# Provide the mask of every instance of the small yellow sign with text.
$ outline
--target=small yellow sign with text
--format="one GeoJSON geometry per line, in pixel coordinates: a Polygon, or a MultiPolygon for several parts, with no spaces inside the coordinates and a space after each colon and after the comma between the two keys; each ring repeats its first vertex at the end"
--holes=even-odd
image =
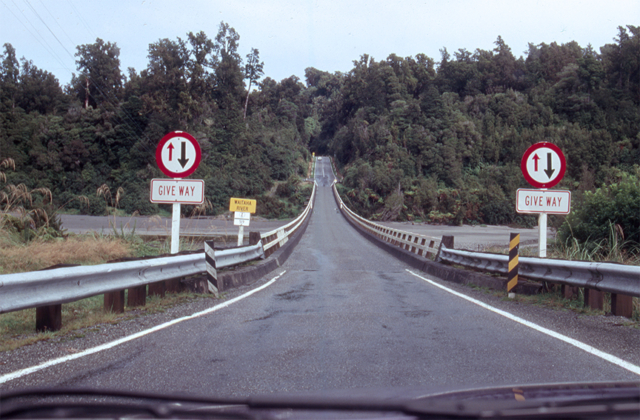
{"type": "Polygon", "coordinates": [[[256,211],[257,200],[246,199],[240,198],[233,198],[233,196],[230,200],[230,206],[229,210],[232,212],[242,212],[255,213],[256,211]]]}

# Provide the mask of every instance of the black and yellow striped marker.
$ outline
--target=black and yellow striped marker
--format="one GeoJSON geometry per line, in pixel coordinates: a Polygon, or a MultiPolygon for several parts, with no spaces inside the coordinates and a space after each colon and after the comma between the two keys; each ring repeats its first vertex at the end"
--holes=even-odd
{"type": "Polygon", "coordinates": [[[518,269],[519,263],[518,263],[520,235],[515,233],[510,233],[509,254],[508,275],[507,288],[507,292],[511,292],[518,284],[518,269]]]}

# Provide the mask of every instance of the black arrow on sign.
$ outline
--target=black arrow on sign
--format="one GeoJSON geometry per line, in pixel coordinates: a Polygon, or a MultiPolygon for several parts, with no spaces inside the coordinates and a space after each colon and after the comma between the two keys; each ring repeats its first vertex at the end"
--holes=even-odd
{"type": "Polygon", "coordinates": [[[188,162],[190,160],[186,158],[186,142],[181,142],[181,156],[178,160],[178,161],[182,167],[183,169],[188,162]]]}
{"type": "Polygon", "coordinates": [[[555,171],[556,170],[552,168],[552,155],[551,153],[547,153],[547,169],[544,170],[544,171],[547,175],[550,180],[551,178],[551,177],[555,171]]]}

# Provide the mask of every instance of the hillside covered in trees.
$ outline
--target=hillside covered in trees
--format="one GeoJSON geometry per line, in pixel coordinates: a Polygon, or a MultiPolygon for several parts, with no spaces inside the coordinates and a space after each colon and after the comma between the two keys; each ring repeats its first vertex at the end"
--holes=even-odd
{"type": "MultiPolygon", "coordinates": [[[[155,163],[155,149],[160,139],[168,132],[182,130],[193,134],[199,141],[203,155],[202,163],[192,177],[205,180],[206,196],[212,205],[205,210],[210,214],[227,210],[230,196],[251,197],[263,196],[279,182],[286,186],[274,192],[295,201],[295,177],[306,177],[310,154],[303,119],[293,103],[302,100],[302,87],[295,78],[276,82],[265,80],[260,90],[249,97],[248,89],[257,88],[263,72],[258,50],[254,49],[244,59],[238,54],[239,36],[227,23],[221,23],[214,40],[202,32],[187,34],[186,39],[163,39],[149,45],[148,67],[138,73],[130,68],[127,74],[121,70],[117,45],[99,39],[93,44],[77,46],[77,73],[68,86],[61,87],[56,78],[27,59],[17,60],[17,53],[9,43],[4,45],[0,84],[0,162],[5,161],[6,184],[16,185],[23,184],[29,189],[43,187],[51,190],[55,204],[93,214],[104,214],[109,200],[97,196],[96,190],[105,183],[113,192],[122,187],[118,206],[129,213],[156,214],[159,206],[149,203],[149,184],[153,177],[164,177],[155,163]],[[74,197],[83,196],[89,199],[89,207],[74,197]],[[14,160],[15,170],[8,169],[7,157],[14,160]]],[[[274,217],[287,215],[287,206],[270,196],[261,200],[261,214],[274,217]]],[[[192,210],[193,206],[183,206],[185,214],[192,210]]]]}
{"type": "Polygon", "coordinates": [[[615,43],[604,45],[598,53],[590,46],[583,48],[575,43],[530,45],[525,57],[517,58],[499,36],[492,51],[457,51],[452,55],[444,49],[439,63],[423,55],[404,58],[391,55],[381,62],[364,55],[347,75],[331,74],[309,69],[307,79],[321,130],[312,140],[312,148],[333,155],[343,169],[345,193],[360,213],[379,219],[419,219],[437,222],[477,222],[495,224],[513,223],[518,217],[514,209],[515,189],[528,186],[519,170],[520,160],[527,147],[539,141],[551,141],[563,149],[568,161],[567,174],[559,187],[579,193],[615,181],[622,171],[635,172],[633,166],[640,163],[640,28],[620,28],[615,43]]]}
{"type": "MultiPolygon", "coordinates": [[[[13,158],[16,171],[6,170],[6,183],[49,188],[60,205],[81,194],[89,198],[92,205],[81,210],[96,214],[104,212],[104,201],[94,193],[101,184],[125,188],[121,206],[130,213],[153,214],[159,209],[148,201],[149,179],[161,175],[154,162],[155,145],[165,133],[181,129],[196,135],[205,158],[193,177],[205,179],[210,215],[225,210],[230,196],[264,197],[264,215],[277,215],[280,210],[265,194],[279,181],[289,181],[279,190],[282,196],[295,195],[295,177],[304,177],[310,153],[333,156],[344,181],[340,191],[359,214],[379,220],[419,220],[440,223],[532,224],[532,219],[514,213],[515,189],[528,186],[519,170],[521,155],[533,143],[550,140],[564,150],[568,164],[567,175],[557,188],[572,190],[578,202],[585,191],[612,184],[626,176],[637,181],[640,158],[640,27],[620,27],[612,43],[596,48],[575,43],[530,45],[523,57],[517,57],[499,36],[492,51],[442,50],[439,61],[421,54],[403,58],[392,54],[380,61],[363,54],[347,74],[307,68],[304,83],[294,76],[277,82],[263,75],[258,49],[243,58],[238,55],[239,35],[224,22],[213,40],[202,32],[175,40],[163,39],[149,46],[148,67],[140,72],[120,70],[118,46],[102,40],[76,48],[78,74],[63,88],[53,76],[26,59],[19,60],[11,45],[4,44],[0,85],[0,159],[13,158]]],[[[66,205],[81,208],[79,200],[66,205]]]]}

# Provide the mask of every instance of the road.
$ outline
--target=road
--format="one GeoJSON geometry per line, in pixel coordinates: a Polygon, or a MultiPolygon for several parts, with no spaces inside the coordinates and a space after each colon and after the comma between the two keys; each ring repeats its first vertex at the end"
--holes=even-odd
{"type": "MultiPolygon", "coordinates": [[[[58,364],[0,385],[0,390],[35,386],[98,387],[160,392],[182,392],[199,395],[238,396],[272,393],[322,392],[340,395],[417,395],[428,390],[477,386],[577,381],[638,380],[639,376],[617,365],[450,293],[410,273],[412,269],[378,248],[353,229],[337,211],[330,187],[331,178],[328,158],[318,162],[318,192],[313,214],[305,234],[287,262],[271,278],[284,272],[272,283],[259,282],[265,288],[216,312],[187,320],[103,351],[58,364]]],[[[631,348],[632,358],[638,354],[631,348]]]]}
{"type": "MultiPolygon", "coordinates": [[[[379,222],[382,224],[397,229],[433,237],[438,239],[445,235],[454,235],[456,248],[476,250],[492,246],[502,246],[507,247],[510,233],[515,232],[520,233],[523,246],[537,244],[538,238],[538,229],[515,229],[504,226],[448,226],[406,222],[379,222]]],[[[114,226],[119,232],[121,228],[126,232],[131,232],[134,228],[137,235],[171,235],[171,219],[166,217],[152,216],[116,217],[60,214],[63,228],[72,233],[80,234],[94,232],[109,234],[113,232],[114,226]]],[[[238,227],[233,225],[233,218],[211,217],[181,219],[180,236],[230,236],[237,235],[238,227]]],[[[275,220],[253,219],[250,228],[245,230],[245,236],[248,240],[249,231],[268,232],[286,224],[289,220],[275,220]]],[[[329,159],[325,158],[317,164],[316,178],[329,186],[334,178],[329,159]]],[[[554,229],[548,229],[548,238],[552,239],[555,235],[554,229]]]]}
{"type": "MultiPolygon", "coordinates": [[[[62,225],[68,232],[79,234],[91,232],[110,234],[115,226],[118,233],[122,228],[126,233],[131,232],[135,227],[135,233],[141,235],[171,235],[171,219],[157,216],[147,217],[142,216],[130,217],[112,217],[102,216],[70,215],[60,214],[62,225]]],[[[235,226],[232,219],[202,217],[204,218],[187,218],[181,219],[180,231],[182,235],[216,236],[223,235],[237,235],[239,227],[235,226]]],[[[285,220],[266,221],[262,220],[252,220],[249,228],[245,228],[246,236],[251,231],[267,232],[275,229],[289,222],[285,220]]]]}

